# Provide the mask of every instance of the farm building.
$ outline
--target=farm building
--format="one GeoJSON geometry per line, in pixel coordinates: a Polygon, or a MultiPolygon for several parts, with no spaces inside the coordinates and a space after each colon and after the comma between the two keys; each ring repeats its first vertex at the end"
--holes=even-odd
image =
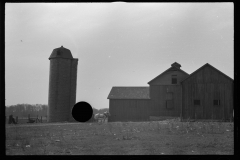
{"type": "Polygon", "coordinates": [[[149,104],[150,100],[149,95],[149,87],[113,87],[108,97],[109,100],[110,98],[110,104],[109,111],[111,115],[108,120],[109,121],[144,121],[148,120],[149,116],[149,104]]]}
{"type": "Polygon", "coordinates": [[[48,102],[47,121],[50,122],[57,122],[73,120],[72,113],[71,115],[71,110],[74,105],[76,102],[76,93],[77,75],[77,71],[78,59],[73,58],[73,57],[70,50],[61,46],[61,47],[54,49],[51,54],[49,58],[50,62],[49,86],[48,102]]]}
{"type": "Polygon", "coordinates": [[[231,119],[233,114],[233,79],[224,74],[209,64],[208,63],[203,66],[194,72],[180,83],[182,83],[182,119],[208,119],[227,120],[231,119]]]}
{"type": "Polygon", "coordinates": [[[176,62],[171,65],[171,67],[159,75],[155,78],[148,82],[149,87],[112,87],[112,88],[108,96],[109,102],[109,111],[111,115],[108,121],[144,121],[149,120],[150,117],[178,117],[182,116],[183,119],[190,118],[196,118],[200,119],[202,118],[209,119],[211,118],[220,119],[224,118],[229,119],[233,109],[233,80],[224,74],[208,64],[205,65],[190,75],[184,71],[180,69],[181,65],[176,62]]]}
{"type": "Polygon", "coordinates": [[[179,68],[182,66],[176,62],[171,65],[171,67],[155,78],[148,82],[149,87],[113,87],[110,92],[108,97],[109,101],[109,111],[111,115],[109,118],[109,121],[140,121],[149,120],[149,116],[168,116],[172,117],[175,116],[179,116],[181,112],[181,86],[180,81],[186,78],[189,74],[179,68]]]}
{"type": "Polygon", "coordinates": [[[155,78],[149,82],[148,83],[150,86],[150,99],[151,97],[150,106],[150,112],[151,110],[150,116],[160,116],[175,117],[179,117],[179,116],[181,112],[181,85],[180,81],[181,81],[190,75],[184,71],[180,69],[181,65],[175,62],[171,66],[173,67],[171,67],[155,78]]]}

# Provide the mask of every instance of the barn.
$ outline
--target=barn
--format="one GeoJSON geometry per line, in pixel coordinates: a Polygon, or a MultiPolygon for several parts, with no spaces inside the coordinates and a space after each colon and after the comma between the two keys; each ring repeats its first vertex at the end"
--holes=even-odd
{"type": "Polygon", "coordinates": [[[224,120],[228,120],[232,118],[233,112],[233,79],[232,79],[223,73],[207,63],[198,69],[186,78],[181,82],[182,86],[182,110],[181,114],[183,119],[205,119],[224,120]]]}
{"type": "Polygon", "coordinates": [[[147,83],[150,85],[150,99],[151,97],[150,104],[150,116],[154,116],[159,117],[159,116],[164,117],[179,117],[181,112],[181,84],[180,82],[184,79],[190,75],[184,71],[180,69],[181,65],[176,62],[172,64],[170,68],[165,71],[152,80],[147,83]]]}
{"type": "Polygon", "coordinates": [[[143,87],[112,87],[112,88],[108,96],[109,102],[109,111],[111,115],[108,121],[143,121],[150,120],[150,117],[181,117],[182,120],[191,119],[200,119],[229,120],[233,118],[233,80],[229,77],[209,64],[205,64],[190,75],[184,71],[180,69],[181,65],[179,63],[175,62],[165,71],[150,81],[148,82],[149,86],[143,87]]]}
{"type": "Polygon", "coordinates": [[[109,121],[144,121],[149,120],[149,116],[154,116],[179,117],[181,112],[181,94],[182,94],[180,81],[181,81],[190,75],[184,71],[180,69],[181,65],[179,63],[175,62],[165,71],[150,81],[148,83],[150,87],[112,87],[112,88],[108,96],[109,102],[109,111],[111,115],[109,118],[109,121]]]}

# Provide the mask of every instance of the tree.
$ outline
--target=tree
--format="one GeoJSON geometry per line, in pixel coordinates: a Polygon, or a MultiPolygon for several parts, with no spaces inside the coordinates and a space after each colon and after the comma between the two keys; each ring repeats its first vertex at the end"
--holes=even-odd
{"type": "Polygon", "coordinates": [[[47,114],[47,110],[48,106],[46,105],[38,104],[34,105],[28,104],[16,104],[18,105],[13,105],[6,107],[5,114],[6,112],[6,116],[13,114],[11,115],[21,117],[26,117],[27,119],[28,115],[29,113],[31,117],[36,117],[37,115],[40,116],[46,116],[47,114]]]}

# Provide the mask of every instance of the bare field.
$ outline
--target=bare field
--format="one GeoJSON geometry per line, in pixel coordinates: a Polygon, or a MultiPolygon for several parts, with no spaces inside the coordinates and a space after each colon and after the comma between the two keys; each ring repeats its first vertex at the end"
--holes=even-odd
{"type": "Polygon", "coordinates": [[[94,123],[49,123],[6,125],[6,154],[9,155],[190,155],[209,154],[214,155],[218,154],[223,155],[233,155],[234,153],[233,123],[222,122],[182,122],[171,120],[166,121],[142,122],[113,122],[100,124],[94,123]]]}

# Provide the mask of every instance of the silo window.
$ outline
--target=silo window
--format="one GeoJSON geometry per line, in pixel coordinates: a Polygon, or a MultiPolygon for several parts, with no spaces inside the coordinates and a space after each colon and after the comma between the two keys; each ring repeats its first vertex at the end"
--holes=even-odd
{"type": "Polygon", "coordinates": [[[177,75],[172,75],[172,84],[177,84],[177,75]]]}
{"type": "Polygon", "coordinates": [[[200,105],[200,100],[194,100],[194,105],[200,105]]]}
{"type": "Polygon", "coordinates": [[[213,100],[213,105],[220,105],[220,100],[213,100]]]}

